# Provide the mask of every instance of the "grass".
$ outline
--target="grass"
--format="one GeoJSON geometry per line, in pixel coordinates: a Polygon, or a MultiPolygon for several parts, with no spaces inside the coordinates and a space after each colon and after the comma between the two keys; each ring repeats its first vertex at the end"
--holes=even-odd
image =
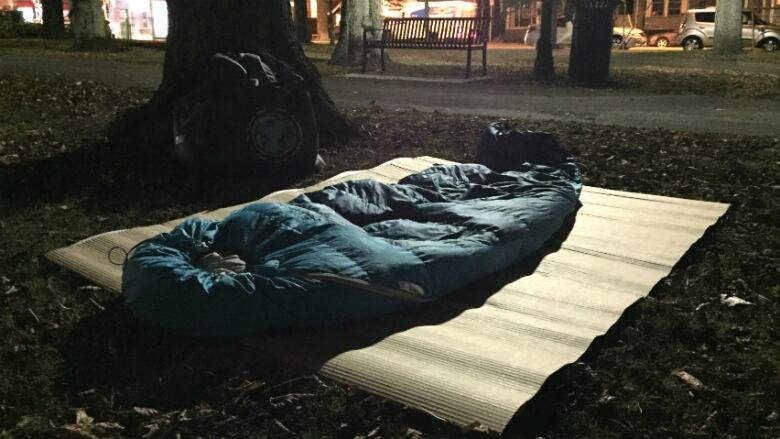
{"type": "Polygon", "coordinates": [[[86,50],[73,50],[73,41],[69,39],[59,40],[50,40],[38,38],[9,38],[0,40],[0,53],[7,55],[14,55],[36,57],[48,57],[74,59],[101,60],[115,62],[143,64],[162,64],[164,59],[164,44],[153,44],[141,42],[131,42],[117,41],[114,50],[100,50],[96,51],[86,50]]]}
{"type": "MultiPolygon", "coordinates": [[[[397,404],[288,368],[228,340],[202,340],[181,337],[140,325],[128,315],[115,296],[41,260],[42,253],[103,231],[162,221],[204,209],[258,198],[282,185],[258,178],[214,181],[187,175],[171,166],[166,154],[106,138],[116,115],[148,98],[150,92],[61,79],[49,80],[0,73],[4,97],[0,105],[0,259],[0,437],[210,437],[477,437],[397,404]]],[[[779,139],[729,136],[512,119],[513,125],[552,132],[578,157],[587,185],[731,203],[729,212],[646,299],[631,308],[614,329],[576,364],[566,368],[544,386],[526,434],[551,438],[591,437],[774,438],[780,436],[780,182],[777,172],[779,139]],[[739,296],[754,305],[731,308],[721,304],[721,294],[739,296]],[[705,384],[697,388],[672,374],[682,369],[705,384]]],[[[474,156],[477,134],[491,118],[372,109],[343,109],[350,117],[371,131],[371,138],[322,151],[328,166],[309,177],[286,185],[302,186],[348,169],[366,168],[398,156],[432,155],[464,162],[474,156]]]]}
{"type": "MultiPolygon", "coordinates": [[[[626,51],[613,51],[611,65],[612,75],[607,88],[628,89],[649,93],[719,95],[772,99],[780,97],[780,55],[757,50],[745,51],[742,55],[727,57],[714,55],[711,51],[685,52],[681,50],[658,51],[646,48],[636,48],[626,51]]],[[[163,64],[164,46],[139,43],[118,43],[118,51],[110,52],[72,50],[70,41],[51,41],[39,39],[2,39],[0,43],[0,54],[103,60],[128,63],[163,64]]],[[[493,82],[506,84],[519,83],[531,83],[549,86],[571,86],[565,79],[568,66],[568,49],[555,50],[557,80],[540,83],[530,78],[536,52],[531,48],[510,49],[490,49],[488,55],[488,70],[493,82]]],[[[386,75],[439,77],[462,77],[465,73],[465,51],[391,50],[386,75]]],[[[307,44],[304,49],[323,75],[336,75],[361,71],[358,67],[335,66],[328,64],[332,50],[331,45],[307,44]]],[[[475,53],[474,74],[479,74],[481,55],[475,53]]]]}
{"type": "MultiPolygon", "coordinates": [[[[735,57],[716,56],[709,51],[685,52],[681,50],[656,51],[639,48],[626,51],[612,51],[611,78],[607,88],[628,88],[649,93],[690,94],[708,94],[762,98],[780,98],[780,58],[779,54],[756,51],[747,51],[743,54],[735,57]]],[[[462,77],[465,73],[465,52],[459,51],[389,50],[391,59],[385,74],[405,76],[433,76],[462,77]]],[[[508,49],[490,49],[488,55],[488,70],[495,82],[508,84],[517,83],[539,83],[531,78],[535,55],[533,48],[508,49]]],[[[333,75],[359,71],[355,68],[327,65],[332,48],[322,45],[308,45],[306,49],[307,55],[316,62],[319,69],[326,75],[333,75]]],[[[554,52],[557,78],[547,85],[572,86],[565,80],[568,68],[569,49],[561,49],[554,52]]],[[[475,55],[474,74],[479,75],[481,55],[475,55]]],[[[376,70],[376,66],[372,65],[372,72],[376,70]]]]}

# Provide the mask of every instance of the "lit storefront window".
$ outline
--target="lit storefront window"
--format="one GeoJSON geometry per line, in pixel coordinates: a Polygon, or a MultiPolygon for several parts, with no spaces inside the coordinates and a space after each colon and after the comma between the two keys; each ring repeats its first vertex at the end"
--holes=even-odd
{"type": "Polygon", "coordinates": [[[42,13],[41,4],[37,2],[30,0],[17,0],[15,3],[15,9],[20,12],[24,21],[32,23],[34,22],[38,23],[41,22],[42,13]]]}
{"type": "Polygon", "coordinates": [[[163,39],[167,37],[168,20],[167,5],[164,0],[109,0],[107,8],[109,25],[114,36],[121,39],[146,40],[163,39]]]}
{"type": "Polygon", "coordinates": [[[151,3],[153,22],[153,35],[155,39],[163,39],[167,37],[168,31],[168,14],[166,0],[153,0],[151,3]]]}
{"type": "MultiPolygon", "coordinates": [[[[429,2],[429,17],[434,18],[459,17],[472,17],[476,16],[477,6],[475,1],[457,0],[450,0],[448,1],[433,1],[429,2]]],[[[425,17],[425,1],[406,1],[401,8],[392,8],[388,7],[386,10],[386,16],[407,17],[425,17]]]]}
{"type": "MultiPolygon", "coordinates": [[[[166,39],[168,30],[168,20],[167,5],[165,0],[106,0],[106,6],[107,16],[112,33],[118,39],[151,40],[166,39]]],[[[429,5],[430,17],[472,17],[477,15],[477,0],[430,0],[429,5]]],[[[420,17],[425,15],[425,1],[403,0],[388,0],[383,2],[383,12],[385,17],[420,17]]],[[[318,1],[329,1],[327,0],[307,0],[308,13],[309,19],[316,19],[318,10],[318,1]]],[[[340,22],[340,1],[332,0],[335,26],[340,22]]],[[[289,0],[292,8],[293,1],[289,0]]]]}

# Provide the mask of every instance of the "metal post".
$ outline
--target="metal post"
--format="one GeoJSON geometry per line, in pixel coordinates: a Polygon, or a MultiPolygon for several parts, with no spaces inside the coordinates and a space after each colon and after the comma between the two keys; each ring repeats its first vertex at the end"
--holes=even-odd
{"type": "Polygon", "coordinates": [[[494,0],[489,0],[488,13],[488,17],[490,18],[488,26],[488,41],[492,41],[492,33],[493,19],[492,21],[493,16],[494,0]]]}
{"type": "Polygon", "coordinates": [[[756,48],[755,44],[756,32],[755,21],[756,15],[755,4],[753,0],[749,0],[750,4],[751,18],[751,51],[754,51],[756,48]]]}
{"type": "Polygon", "coordinates": [[[425,28],[425,39],[428,40],[430,39],[430,26],[429,22],[430,10],[429,1],[425,0],[424,5],[425,28]]]}
{"type": "Polygon", "coordinates": [[[153,9],[152,0],[149,0],[149,23],[151,31],[152,36],[152,40],[155,40],[154,24],[154,20],[153,9]]]}

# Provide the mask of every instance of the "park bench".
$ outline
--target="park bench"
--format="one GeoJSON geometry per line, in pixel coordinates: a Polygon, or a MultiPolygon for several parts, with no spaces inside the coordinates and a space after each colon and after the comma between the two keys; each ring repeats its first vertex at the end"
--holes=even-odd
{"type": "Polygon", "coordinates": [[[467,50],[466,78],[470,77],[472,50],[481,49],[482,53],[482,65],[483,75],[486,75],[486,55],[489,27],[489,18],[476,18],[472,17],[456,18],[414,18],[384,18],[382,29],[376,29],[368,28],[364,30],[363,39],[363,59],[362,72],[366,72],[367,52],[371,49],[380,49],[381,71],[385,72],[385,61],[384,52],[385,48],[404,49],[467,50]],[[369,33],[374,35],[374,39],[369,39],[369,33]]]}

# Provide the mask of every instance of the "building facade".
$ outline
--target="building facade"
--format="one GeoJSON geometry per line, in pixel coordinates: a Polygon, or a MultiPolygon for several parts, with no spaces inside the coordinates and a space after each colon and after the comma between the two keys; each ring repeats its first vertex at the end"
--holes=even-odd
{"type": "Polygon", "coordinates": [[[112,34],[117,38],[139,40],[162,40],[167,37],[168,27],[168,12],[165,0],[107,0],[105,4],[106,14],[112,34]]]}
{"type": "MultiPolygon", "coordinates": [[[[680,16],[690,9],[712,7],[716,6],[716,0],[627,0],[625,5],[626,13],[631,15],[637,27],[650,31],[675,30],[680,22],[680,16]]],[[[753,10],[756,15],[769,22],[776,23],[780,21],[780,0],[743,0],[743,9],[748,10],[753,10]]]]}
{"type": "MultiPolygon", "coordinates": [[[[659,32],[676,30],[680,23],[682,15],[690,9],[711,7],[716,5],[716,0],[623,0],[615,11],[616,17],[616,22],[626,23],[649,32],[659,32]]],[[[539,23],[539,13],[541,9],[541,0],[503,0],[509,5],[505,9],[505,20],[506,32],[504,36],[504,40],[512,40],[512,33],[521,36],[529,25],[539,23]]],[[[754,11],[756,15],[769,22],[776,23],[780,22],[780,0],[742,0],[744,9],[754,11]]],[[[572,0],[558,0],[559,18],[564,19],[567,6],[572,0]]]]}
{"type": "MultiPolygon", "coordinates": [[[[491,36],[509,41],[521,41],[527,26],[538,23],[542,0],[382,0],[385,17],[452,17],[491,16],[491,36]]],[[[122,39],[145,40],[162,40],[167,37],[168,25],[167,5],[165,0],[103,0],[107,20],[114,37],[122,39]]],[[[652,33],[676,29],[680,22],[680,18],[688,9],[714,6],[716,0],[622,0],[615,14],[620,18],[629,17],[631,25],[652,33]]],[[[341,0],[307,0],[308,30],[314,42],[329,42],[337,37],[340,18],[341,0]]],[[[15,9],[21,12],[26,22],[41,22],[42,13],[41,0],[0,0],[0,9],[15,9]]],[[[774,23],[780,22],[780,0],[742,0],[745,9],[752,9],[756,15],[767,21],[774,23]]],[[[558,0],[559,17],[564,20],[572,0],[558,0]]],[[[63,0],[65,15],[69,10],[69,0],[63,0]]],[[[294,8],[294,1],[289,1],[294,8]]]]}

